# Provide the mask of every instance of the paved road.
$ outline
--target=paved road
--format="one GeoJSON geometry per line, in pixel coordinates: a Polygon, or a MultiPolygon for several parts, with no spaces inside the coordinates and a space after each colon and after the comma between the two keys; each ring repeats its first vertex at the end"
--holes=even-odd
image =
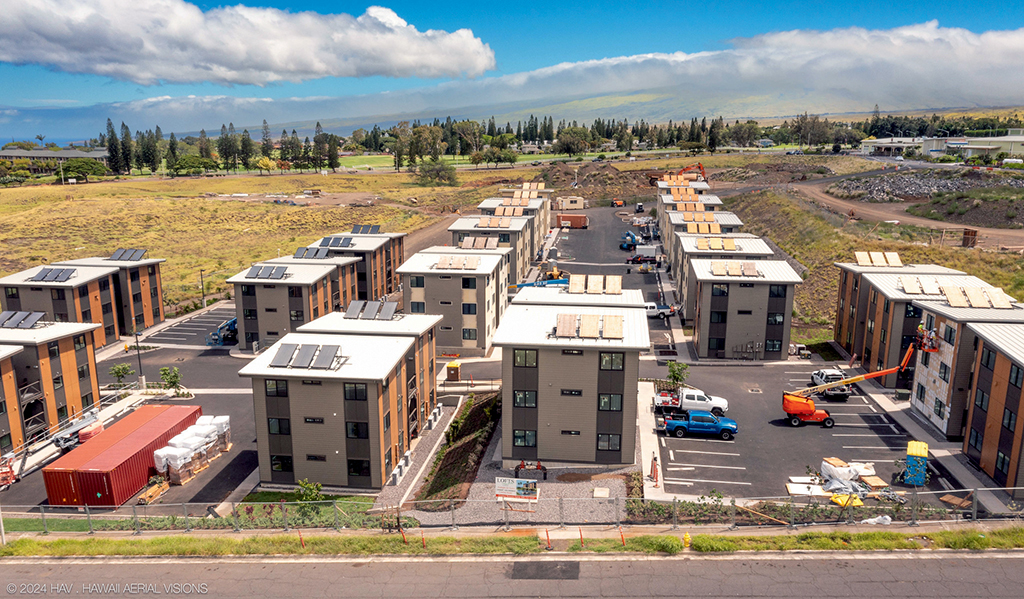
{"type": "Polygon", "coordinates": [[[127,594],[198,595],[229,597],[482,597],[789,597],[882,597],[919,598],[952,597],[1019,598],[1024,579],[1024,557],[1019,554],[959,554],[955,555],[896,553],[881,556],[838,554],[703,557],[690,555],[673,558],[594,556],[578,561],[569,555],[522,558],[469,556],[454,559],[380,558],[354,559],[340,558],[130,559],[1,560],[0,585],[11,596],[26,595],[35,588],[20,585],[42,584],[48,596],[64,590],[73,595],[119,596],[127,594]],[[96,592],[102,584],[119,586],[96,592]],[[128,583],[143,585],[126,590],[128,583]]]}

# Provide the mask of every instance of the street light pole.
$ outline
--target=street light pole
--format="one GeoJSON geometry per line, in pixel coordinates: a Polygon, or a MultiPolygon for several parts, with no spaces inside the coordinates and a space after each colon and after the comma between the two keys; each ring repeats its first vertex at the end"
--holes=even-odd
{"type": "Polygon", "coordinates": [[[138,374],[141,386],[143,387],[142,391],[146,390],[145,389],[145,379],[141,359],[141,355],[139,335],[137,327],[133,329],[133,333],[135,338],[135,344],[137,356],[138,365],[139,369],[138,374]]]}
{"type": "Polygon", "coordinates": [[[200,269],[201,286],[202,300],[202,307],[205,308],[206,306],[205,291],[205,287],[203,275],[206,269],[200,269]]]}

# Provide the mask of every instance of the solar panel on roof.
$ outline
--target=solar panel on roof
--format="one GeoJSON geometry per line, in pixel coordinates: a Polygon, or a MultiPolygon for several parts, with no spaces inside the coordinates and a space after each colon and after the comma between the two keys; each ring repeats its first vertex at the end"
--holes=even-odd
{"type": "Polygon", "coordinates": [[[4,311],[0,312],[0,327],[3,327],[7,320],[8,320],[17,312],[9,310],[4,311]]]}
{"type": "Polygon", "coordinates": [[[563,338],[571,338],[576,336],[576,325],[577,315],[573,314],[558,314],[556,322],[556,337],[563,338]]]}
{"type": "Polygon", "coordinates": [[[283,368],[288,366],[298,344],[282,344],[279,348],[275,356],[269,364],[270,367],[279,368],[283,368]]]}
{"type": "Polygon", "coordinates": [[[521,207],[517,207],[513,209],[513,211],[512,216],[521,217],[524,213],[524,209],[521,207]]]}
{"type": "Polygon", "coordinates": [[[25,319],[31,315],[31,312],[23,311],[18,311],[8,320],[4,323],[3,328],[17,328],[20,323],[25,319]]]}
{"type": "Polygon", "coordinates": [[[685,212],[682,214],[684,222],[691,222],[695,219],[693,213],[689,212],[685,212]]]}
{"type": "Polygon", "coordinates": [[[709,228],[710,233],[715,234],[720,234],[722,233],[721,226],[719,223],[715,222],[716,223],[710,223],[709,228]]]}
{"type": "Polygon", "coordinates": [[[623,339],[623,317],[620,315],[604,315],[603,336],[606,339],[623,339]]]}
{"type": "Polygon", "coordinates": [[[708,245],[711,250],[723,250],[723,243],[721,238],[716,237],[708,239],[708,245]]]}
{"type": "Polygon", "coordinates": [[[880,267],[884,267],[888,265],[882,252],[869,252],[869,256],[873,266],[880,267]]]}
{"type": "Polygon", "coordinates": [[[584,293],[586,284],[586,275],[575,274],[569,276],[569,283],[568,292],[574,294],[584,293]]]}
{"type": "Polygon", "coordinates": [[[709,240],[706,238],[698,238],[696,241],[696,246],[698,250],[709,250],[709,240]]]}
{"type": "Polygon", "coordinates": [[[726,265],[729,277],[730,276],[738,277],[743,275],[740,263],[736,262],[728,262],[726,265]]]}
{"type": "Polygon", "coordinates": [[[753,262],[742,262],[741,266],[744,276],[754,277],[758,277],[758,272],[756,266],[753,262]]]}
{"type": "Polygon", "coordinates": [[[259,274],[262,267],[260,266],[252,266],[249,270],[245,276],[245,278],[257,278],[258,274],[259,274]]]}
{"type": "Polygon", "coordinates": [[[367,302],[363,300],[357,300],[350,303],[349,307],[344,316],[345,319],[354,319],[358,318],[360,313],[363,309],[367,302]]]}
{"type": "Polygon", "coordinates": [[[1004,293],[1001,288],[986,288],[986,292],[994,307],[998,309],[1011,309],[1012,307],[1007,297],[1004,293]]]}
{"type": "Polygon", "coordinates": [[[477,224],[477,228],[488,228],[489,218],[485,217],[482,217],[477,224]]]}
{"type": "Polygon", "coordinates": [[[44,281],[45,277],[49,275],[52,269],[48,268],[43,268],[34,275],[29,281],[44,281]]]}
{"type": "Polygon", "coordinates": [[[380,226],[378,225],[372,225],[369,232],[372,234],[378,234],[380,231],[380,226]]]}
{"type": "Polygon", "coordinates": [[[464,267],[465,261],[463,257],[459,256],[453,256],[452,261],[451,268],[458,270],[462,270],[464,267]]]}
{"type": "Polygon", "coordinates": [[[296,251],[293,257],[296,258],[301,258],[305,257],[306,251],[310,248],[301,247],[296,250],[296,251]]]}
{"type": "Polygon", "coordinates": [[[60,273],[62,271],[59,269],[50,269],[42,280],[45,281],[54,281],[60,273]]]}
{"type": "Polygon", "coordinates": [[[335,358],[340,348],[338,345],[325,345],[320,348],[320,351],[311,365],[310,368],[323,370],[328,369],[332,366],[335,358]]]}
{"type": "Polygon", "coordinates": [[[320,240],[319,247],[328,247],[330,243],[331,238],[330,237],[326,237],[320,240]]]}
{"type": "Polygon", "coordinates": [[[711,264],[713,276],[726,276],[727,272],[725,264],[720,262],[712,262],[711,264]]]}
{"type": "Polygon", "coordinates": [[[58,282],[65,282],[74,274],[76,269],[62,269],[61,271],[55,280],[58,282]]]}
{"type": "Polygon", "coordinates": [[[708,223],[694,223],[697,227],[699,233],[704,234],[711,234],[711,228],[708,223]]]}
{"type": "Polygon", "coordinates": [[[351,232],[353,234],[357,234],[360,232],[361,226],[362,225],[355,224],[357,225],[353,225],[351,232]]]}
{"type": "Polygon", "coordinates": [[[488,238],[490,239],[486,239],[486,249],[494,249],[498,248],[498,239],[496,238],[488,238]]]}
{"type": "Polygon", "coordinates": [[[291,364],[292,368],[308,368],[312,362],[313,358],[319,347],[318,345],[300,345],[297,353],[291,364]]]}
{"type": "Polygon", "coordinates": [[[694,234],[698,233],[699,232],[697,224],[693,223],[687,223],[686,225],[687,233],[694,234]]]}
{"type": "Polygon", "coordinates": [[[587,283],[587,294],[602,294],[604,285],[604,279],[603,275],[589,275],[587,283]]]}
{"type": "Polygon", "coordinates": [[[257,279],[270,279],[271,275],[273,274],[274,268],[268,266],[266,267],[261,267],[260,271],[257,275],[257,279]]]}
{"type": "Polygon", "coordinates": [[[479,256],[471,256],[466,258],[465,263],[465,268],[468,270],[476,270],[479,266],[479,256]]]}
{"type": "Polygon", "coordinates": [[[372,230],[372,225],[364,225],[361,232],[363,234],[370,234],[372,230]]]}
{"type": "Polygon", "coordinates": [[[45,312],[32,312],[29,316],[24,319],[18,326],[18,328],[25,329],[31,328],[40,320],[45,316],[45,312]]]}
{"type": "Polygon", "coordinates": [[[376,317],[377,320],[391,320],[394,316],[396,312],[398,306],[397,302],[385,302],[376,317]]]}
{"type": "Polygon", "coordinates": [[[917,279],[912,277],[897,277],[905,293],[911,295],[921,294],[922,291],[917,279]]]}
{"type": "Polygon", "coordinates": [[[920,277],[919,281],[925,294],[930,295],[939,295],[942,293],[941,289],[934,277],[920,277]]]}
{"type": "Polygon", "coordinates": [[[471,249],[474,244],[474,238],[470,237],[467,237],[462,240],[460,244],[459,244],[461,248],[466,249],[471,249]]]}
{"type": "Polygon", "coordinates": [[[885,252],[884,255],[887,262],[890,267],[902,267],[903,265],[902,261],[899,256],[898,252],[885,252]]]}
{"type": "Polygon", "coordinates": [[[371,302],[373,303],[368,303],[359,319],[366,320],[372,320],[376,319],[376,317],[381,307],[381,302],[371,302]]]}
{"type": "Polygon", "coordinates": [[[137,249],[131,258],[132,261],[136,261],[141,260],[147,251],[148,250],[142,249],[137,249]]]}
{"type": "Polygon", "coordinates": [[[868,252],[859,251],[855,252],[855,256],[858,266],[871,266],[871,260],[868,252]]]}
{"type": "MultiPolygon", "coordinates": [[[[329,246],[333,248],[341,247],[343,242],[343,238],[333,237],[332,236],[329,246]]],[[[349,238],[344,238],[345,239],[351,239],[349,238]]]]}
{"type": "Polygon", "coordinates": [[[970,307],[960,287],[952,286],[943,286],[942,290],[946,297],[948,302],[951,307],[962,308],[970,307]]]}
{"type": "Polygon", "coordinates": [[[981,288],[975,287],[966,287],[963,289],[972,308],[989,308],[990,306],[988,299],[983,292],[981,288]]]}
{"type": "Polygon", "coordinates": [[[580,331],[579,336],[582,338],[599,338],[599,330],[600,318],[598,315],[590,314],[583,314],[580,319],[580,331]]]}
{"type": "Polygon", "coordinates": [[[283,266],[278,267],[274,267],[270,276],[271,279],[278,279],[278,280],[283,278],[287,271],[287,267],[283,266]]]}
{"type": "Polygon", "coordinates": [[[112,260],[120,260],[125,252],[127,251],[123,248],[119,248],[113,253],[109,259],[112,260]]]}
{"type": "Polygon", "coordinates": [[[343,238],[342,238],[339,244],[339,247],[343,248],[347,248],[352,246],[353,238],[347,237],[343,238]]]}
{"type": "Polygon", "coordinates": [[[451,257],[446,255],[441,255],[438,259],[436,266],[437,269],[451,269],[451,257]]]}
{"type": "Polygon", "coordinates": [[[500,218],[493,217],[489,219],[489,221],[488,228],[496,228],[500,226],[502,219],[500,218]]]}
{"type": "Polygon", "coordinates": [[[509,228],[511,225],[511,219],[509,218],[504,218],[499,221],[499,227],[504,228],[509,228]]]}
{"type": "Polygon", "coordinates": [[[622,291],[622,275],[605,275],[605,293],[613,295],[621,295],[622,291]]]}
{"type": "Polygon", "coordinates": [[[329,250],[326,248],[316,248],[314,253],[312,257],[318,259],[323,259],[327,258],[329,254],[329,250]]]}

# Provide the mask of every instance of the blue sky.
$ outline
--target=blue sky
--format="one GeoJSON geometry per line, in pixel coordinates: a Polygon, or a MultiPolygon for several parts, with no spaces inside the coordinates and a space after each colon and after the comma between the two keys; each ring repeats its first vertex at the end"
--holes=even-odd
{"type": "Polygon", "coordinates": [[[216,103],[227,113],[253,103],[271,119],[296,120],[335,117],[343,114],[305,114],[311,109],[365,114],[492,104],[511,99],[550,104],[573,95],[625,93],[691,81],[706,95],[762,95],[802,93],[809,97],[845,97],[858,104],[857,88],[880,85],[880,99],[892,102],[937,102],[936,106],[1011,102],[1019,74],[1002,75],[991,91],[979,76],[982,89],[942,90],[958,83],[948,75],[1019,68],[1024,10],[1013,10],[1013,3],[974,3],[957,10],[935,2],[885,2],[785,1],[483,3],[457,0],[434,3],[396,1],[373,4],[323,1],[247,0],[243,6],[190,0],[76,0],[73,12],[60,0],[23,0],[4,9],[10,13],[0,22],[0,135],[17,133],[51,122],[82,128],[95,113],[151,115],[173,103],[175,126],[206,126],[201,117],[216,103]],[[818,63],[845,74],[832,78],[814,71],[818,63]],[[787,61],[803,64],[807,76],[786,66],[787,61]],[[920,94],[903,89],[913,80],[920,94]],[[781,79],[787,85],[777,88],[767,84],[781,79]],[[547,85],[546,96],[534,87],[547,85]]]}

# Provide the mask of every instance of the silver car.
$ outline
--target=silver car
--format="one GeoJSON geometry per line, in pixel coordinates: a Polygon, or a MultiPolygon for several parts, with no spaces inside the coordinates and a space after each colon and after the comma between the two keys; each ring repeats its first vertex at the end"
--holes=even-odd
{"type": "MultiPolygon", "coordinates": [[[[812,386],[819,386],[837,382],[849,377],[841,370],[834,368],[830,369],[823,369],[813,372],[811,376],[812,386]]],[[[830,397],[845,398],[850,395],[851,389],[849,385],[841,385],[819,392],[823,396],[830,397]]]]}

